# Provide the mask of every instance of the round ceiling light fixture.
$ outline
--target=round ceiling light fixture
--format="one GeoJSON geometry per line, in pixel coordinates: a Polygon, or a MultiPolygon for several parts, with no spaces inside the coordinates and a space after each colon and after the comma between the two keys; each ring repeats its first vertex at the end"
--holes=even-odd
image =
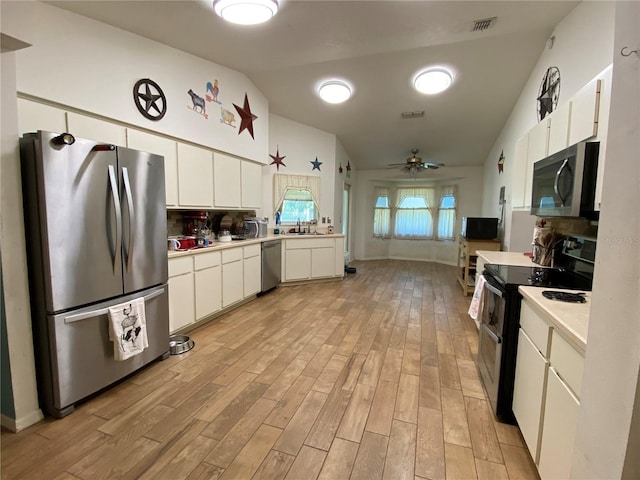
{"type": "Polygon", "coordinates": [[[323,83],[318,90],[320,97],[326,102],[334,104],[342,103],[351,97],[352,91],[350,87],[346,82],[339,80],[332,80],[323,83]]]}
{"type": "Polygon", "coordinates": [[[419,92],[431,95],[439,93],[449,88],[453,82],[453,74],[447,68],[441,67],[431,67],[419,73],[414,80],[414,86],[419,92]]]}
{"type": "Polygon", "coordinates": [[[225,20],[235,24],[246,25],[253,25],[265,22],[271,19],[278,11],[278,0],[213,0],[213,6],[215,13],[225,20]]]}

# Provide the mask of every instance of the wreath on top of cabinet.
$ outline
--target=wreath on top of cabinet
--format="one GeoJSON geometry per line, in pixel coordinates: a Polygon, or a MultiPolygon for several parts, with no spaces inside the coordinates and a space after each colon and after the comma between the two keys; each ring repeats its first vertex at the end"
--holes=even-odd
{"type": "Polygon", "coordinates": [[[553,66],[548,68],[545,73],[541,83],[537,100],[537,111],[538,121],[542,120],[549,114],[557,108],[560,91],[560,73],[558,67],[553,66]]]}

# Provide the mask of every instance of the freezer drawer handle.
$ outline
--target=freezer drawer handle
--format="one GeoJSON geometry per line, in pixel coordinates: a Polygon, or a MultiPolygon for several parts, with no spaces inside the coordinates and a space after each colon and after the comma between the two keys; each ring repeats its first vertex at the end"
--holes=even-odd
{"type": "Polygon", "coordinates": [[[113,201],[116,219],[116,223],[115,227],[116,231],[116,239],[114,249],[113,266],[114,274],[117,270],[117,261],[119,257],[122,241],[122,235],[121,228],[122,222],[120,201],[118,191],[118,186],[116,178],[115,169],[113,165],[108,165],[108,172],[110,185],[113,201]]]}
{"type": "Polygon", "coordinates": [[[135,222],[135,218],[133,200],[127,167],[122,168],[124,186],[127,202],[129,218],[129,238],[127,256],[127,270],[130,271],[132,267],[132,263],[135,235],[134,228],[135,222]]]}
{"type": "MultiPolygon", "coordinates": [[[[91,318],[108,314],[108,308],[99,309],[72,315],[65,317],[64,322],[67,324],[72,323],[91,318]]],[[[144,301],[146,302],[158,296],[162,295],[166,291],[163,289],[161,289],[143,297],[144,301]]]]}

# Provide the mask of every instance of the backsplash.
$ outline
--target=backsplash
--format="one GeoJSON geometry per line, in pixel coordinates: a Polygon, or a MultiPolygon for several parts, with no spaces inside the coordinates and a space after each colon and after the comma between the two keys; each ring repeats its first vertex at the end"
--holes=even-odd
{"type": "Polygon", "coordinates": [[[550,217],[539,218],[546,222],[545,226],[553,228],[558,233],[566,236],[572,234],[576,234],[588,237],[596,238],[597,234],[598,226],[597,222],[591,221],[586,219],[578,218],[550,217]]]}
{"type": "Polygon", "coordinates": [[[189,210],[167,210],[167,230],[168,236],[179,236],[183,235],[184,220],[185,216],[191,215],[197,212],[207,212],[209,221],[213,222],[214,218],[219,215],[230,215],[234,221],[240,221],[246,217],[255,217],[256,213],[254,210],[244,211],[211,210],[203,210],[199,211],[189,210]]]}

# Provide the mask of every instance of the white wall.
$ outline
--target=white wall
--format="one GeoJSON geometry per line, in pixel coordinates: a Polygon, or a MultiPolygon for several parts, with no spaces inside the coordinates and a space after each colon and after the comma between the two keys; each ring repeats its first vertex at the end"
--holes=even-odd
{"type": "Polygon", "coordinates": [[[39,2],[2,2],[3,25],[19,26],[24,35],[28,36],[33,46],[17,54],[17,89],[22,94],[57,103],[114,120],[148,129],[262,163],[267,162],[269,121],[267,100],[243,74],[130,33],[39,2]],[[167,98],[167,112],[162,120],[155,122],[147,119],[140,114],[133,101],[133,86],[142,78],[149,78],[159,84],[167,98]],[[206,101],[207,118],[191,109],[192,102],[187,92],[190,88],[201,97],[206,97],[206,83],[218,79],[220,91],[218,98],[222,105],[206,101]],[[240,134],[240,117],[233,105],[243,106],[245,92],[248,96],[251,110],[258,117],[254,122],[254,140],[246,129],[240,134]],[[221,106],[235,115],[235,128],[221,122],[221,106]]]}
{"type": "MultiPolygon", "coordinates": [[[[335,135],[271,114],[270,119],[269,146],[269,155],[275,155],[278,150],[281,156],[285,157],[283,161],[286,166],[282,166],[277,170],[275,165],[267,165],[263,167],[263,203],[262,216],[268,217],[270,226],[273,227],[275,223],[273,200],[273,175],[277,173],[295,175],[318,176],[321,182],[321,196],[319,208],[319,217],[331,217],[334,221],[336,211],[334,207],[335,193],[335,177],[337,170],[335,161],[336,149],[336,139],[335,135]],[[321,164],[319,170],[312,170],[313,166],[310,162],[315,161],[316,157],[321,164]]],[[[326,227],[321,225],[319,220],[318,227],[326,227]]],[[[269,163],[273,160],[269,156],[269,163]]]]}
{"type": "MultiPolygon", "coordinates": [[[[355,208],[354,250],[355,258],[359,260],[387,258],[432,261],[455,265],[457,261],[457,243],[453,241],[413,240],[382,239],[373,237],[374,195],[374,187],[383,185],[395,188],[399,183],[383,179],[390,174],[387,170],[360,170],[357,175],[356,186],[357,190],[355,208]]],[[[456,234],[460,232],[462,216],[480,216],[483,186],[481,182],[483,167],[448,167],[430,173],[428,178],[414,180],[415,185],[436,183],[458,185],[458,211],[456,229],[456,234]]],[[[491,216],[497,216],[495,210],[491,216]]]]}

